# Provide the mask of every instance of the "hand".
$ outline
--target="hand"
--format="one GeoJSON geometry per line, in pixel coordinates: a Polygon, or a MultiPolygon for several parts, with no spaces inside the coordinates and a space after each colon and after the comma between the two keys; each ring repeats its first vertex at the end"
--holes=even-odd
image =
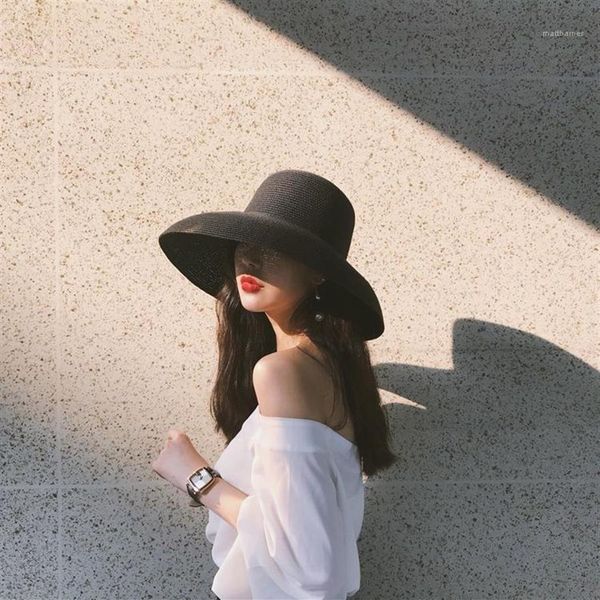
{"type": "Polygon", "coordinates": [[[160,454],[151,464],[152,468],[158,475],[167,480],[182,491],[187,493],[186,484],[189,476],[196,470],[209,464],[195,449],[189,437],[183,432],[172,429],[168,431],[168,436],[165,445],[160,454]]]}

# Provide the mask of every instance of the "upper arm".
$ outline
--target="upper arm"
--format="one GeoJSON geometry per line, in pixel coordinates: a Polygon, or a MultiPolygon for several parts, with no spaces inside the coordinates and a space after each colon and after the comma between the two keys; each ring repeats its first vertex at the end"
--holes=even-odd
{"type": "Polygon", "coordinates": [[[253,369],[253,384],[261,414],[265,416],[300,418],[305,418],[318,420],[320,416],[315,408],[298,365],[291,356],[283,352],[277,352],[264,356],[258,360],[253,369]]]}

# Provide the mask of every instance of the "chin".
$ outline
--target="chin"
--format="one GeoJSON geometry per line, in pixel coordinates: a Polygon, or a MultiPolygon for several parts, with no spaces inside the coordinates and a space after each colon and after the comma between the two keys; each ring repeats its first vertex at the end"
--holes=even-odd
{"type": "Polygon", "coordinates": [[[253,312],[264,312],[268,307],[267,303],[251,294],[247,294],[242,291],[240,294],[240,300],[243,307],[247,310],[253,312]]]}

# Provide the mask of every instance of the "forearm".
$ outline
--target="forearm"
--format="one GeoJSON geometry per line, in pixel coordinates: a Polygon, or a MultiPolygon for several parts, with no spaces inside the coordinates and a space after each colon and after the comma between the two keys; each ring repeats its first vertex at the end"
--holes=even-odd
{"type": "Polygon", "coordinates": [[[216,481],[200,499],[203,505],[215,512],[232,526],[237,529],[237,520],[241,502],[246,499],[248,495],[224,479],[219,477],[216,481]]]}

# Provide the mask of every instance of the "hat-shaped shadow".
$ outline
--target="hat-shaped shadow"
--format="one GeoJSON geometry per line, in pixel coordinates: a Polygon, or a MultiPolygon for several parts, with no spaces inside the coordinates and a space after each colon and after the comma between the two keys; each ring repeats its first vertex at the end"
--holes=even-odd
{"type": "Polygon", "coordinates": [[[411,598],[590,597],[600,589],[593,548],[598,548],[598,481],[600,448],[600,375],[593,367],[539,337],[500,325],[465,318],[454,325],[453,368],[446,370],[394,363],[377,364],[375,368],[380,388],[401,396],[416,405],[394,403],[386,405],[392,431],[393,449],[400,457],[396,465],[367,481],[366,513],[360,540],[363,585],[356,598],[364,599],[411,598]]]}
{"type": "MultiPolygon", "coordinates": [[[[358,81],[391,102],[475,152],[494,165],[538,191],[574,215],[597,227],[600,223],[597,196],[597,169],[592,166],[599,163],[597,81],[600,65],[598,61],[598,33],[594,18],[597,9],[589,3],[467,3],[389,2],[385,1],[326,3],[310,0],[297,4],[243,0],[229,0],[231,4],[358,81]]],[[[398,145],[408,143],[400,135],[398,145]]]]}

